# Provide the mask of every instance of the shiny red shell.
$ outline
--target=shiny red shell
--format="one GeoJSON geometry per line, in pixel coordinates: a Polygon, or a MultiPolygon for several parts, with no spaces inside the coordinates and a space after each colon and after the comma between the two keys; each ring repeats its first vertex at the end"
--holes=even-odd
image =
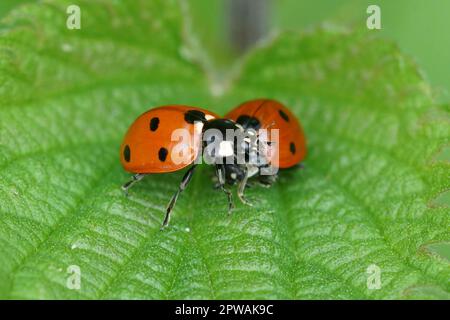
{"type": "Polygon", "coordinates": [[[252,120],[258,123],[261,129],[268,129],[270,134],[270,129],[279,129],[279,146],[273,148],[272,159],[278,158],[278,168],[288,168],[297,164],[303,160],[307,154],[306,137],[298,119],[290,110],[278,101],[267,99],[256,99],[244,103],[231,110],[225,117],[242,124],[242,119],[252,118],[252,120]]]}
{"type": "Polygon", "coordinates": [[[203,124],[200,122],[194,123],[195,118],[202,115],[208,120],[219,117],[211,112],[200,108],[182,105],[171,105],[154,108],[148,111],[139,116],[128,129],[120,148],[120,158],[122,165],[126,171],[133,173],[160,173],[177,171],[189,165],[196,159],[201,141],[201,132],[203,124]],[[180,140],[173,141],[172,133],[177,129],[186,129],[189,135],[187,141],[183,140],[182,148],[183,152],[178,152],[175,146],[180,146],[180,140]],[[175,152],[177,154],[177,158],[172,157],[175,152]]]}

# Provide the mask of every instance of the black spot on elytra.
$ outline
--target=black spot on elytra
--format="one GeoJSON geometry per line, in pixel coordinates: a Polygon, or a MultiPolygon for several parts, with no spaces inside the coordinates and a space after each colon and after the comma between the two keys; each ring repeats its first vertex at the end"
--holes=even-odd
{"type": "Polygon", "coordinates": [[[294,143],[292,141],[290,144],[290,152],[293,154],[297,153],[296,152],[296,147],[294,143]]]}
{"type": "Polygon", "coordinates": [[[168,154],[168,150],[167,149],[162,147],[162,149],[161,147],[158,153],[159,160],[163,162],[165,161],[168,154]]]}
{"type": "Polygon", "coordinates": [[[261,125],[258,119],[254,117],[251,117],[247,115],[243,115],[239,116],[236,122],[241,125],[245,129],[252,128],[256,130],[258,130],[259,129],[261,125]]]}
{"type": "Polygon", "coordinates": [[[289,122],[289,117],[284,111],[280,109],[279,112],[280,116],[287,122],[289,122]]]}
{"type": "Polygon", "coordinates": [[[206,122],[207,121],[204,113],[198,110],[190,110],[186,112],[184,116],[185,121],[191,124],[192,124],[196,121],[206,122]]]}
{"type": "Polygon", "coordinates": [[[160,121],[158,117],[155,117],[151,119],[150,124],[150,130],[152,131],[156,131],[158,129],[159,123],[160,121]]]}
{"type": "Polygon", "coordinates": [[[124,147],[123,154],[124,158],[126,162],[130,162],[131,156],[131,151],[129,145],[127,145],[124,147]]]}

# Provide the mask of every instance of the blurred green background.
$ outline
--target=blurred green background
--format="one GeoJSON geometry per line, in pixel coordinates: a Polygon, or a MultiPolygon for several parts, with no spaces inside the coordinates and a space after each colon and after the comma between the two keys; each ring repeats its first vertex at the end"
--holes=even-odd
{"type": "MultiPolygon", "coordinates": [[[[381,7],[382,17],[382,30],[376,31],[381,36],[395,41],[404,52],[414,57],[423,71],[425,76],[440,94],[439,98],[450,101],[450,0],[381,0],[375,1],[363,0],[243,0],[249,2],[260,2],[266,4],[265,25],[266,33],[283,30],[304,30],[325,22],[330,22],[340,25],[352,26],[356,28],[366,28],[366,22],[367,16],[366,9],[369,4],[376,4],[381,7]]],[[[187,0],[190,4],[190,9],[194,17],[193,26],[203,46],[209,51],[218,67],[226,68],[239,54],[231,48],[229,36],[231,8],[232,0],[187,0]]],[[[15,6],[35,0],[0,0],[0,18],[15,6]]]]}
{"type": "MultiPolygon", "coordinates": [[[[382,29],[371,31],[379,33],[383,37],[395,41],[404,52],[414,57],[423,71],[425,76],[448,102],[450,86],[450,0],[444,0],[328,0],[267,0],[267,32],[286,30],[304,30],[325,22],[365,29],[367,16],[366,10],[369,4],[376,4],[380,6],[382,19],[382,29]]],[[[190,0],[192,10],[195,18],[194,25],[203,43],[215,57],[219,64],[225,64],[235,55],[228,45],[229,39],[227,31],[229,9],[231,0],[190,0]]]]}
{"type": "Polygon", "coordinates": [[[369,4],[379,4],[382,14],[382,26],[381,35],[397,42],[403,51],[413,56],[425,72],[431,83],[437,87],[450,91],[450,0],[388,0],[378,1],[356,0],[324,0],[314,1],[280,0],[276,2],[279,10],[275,10],[272,18],[274,26],[285,28],[302,28],[323,20],[332,20],[344,23],[352,23],[364,29],[367,16],[366,9],[369,4]]]}

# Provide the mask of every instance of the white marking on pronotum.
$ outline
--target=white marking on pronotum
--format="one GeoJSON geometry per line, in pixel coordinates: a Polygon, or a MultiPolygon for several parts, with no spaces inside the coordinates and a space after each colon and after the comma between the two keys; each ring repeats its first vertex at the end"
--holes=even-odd
{"type": "Polygon", "coordinates": [[[224,140],[226,141],[221,141],[219,145],[218,155],[221,157],[229,157],[233,155],[234,153],[233,147],[233,143],[230,141],[228,141],[224,140]]]}
{"type": "Polygon", "coordinates": [[[226,137],[225,141],[221,131],[215,128],[211,128],[202,132],[204,125],[200,122],[195,122],[194,129],[195,134],[191,134],[191,131],[184,128],[178,128],[173,131],[171,135],[171,142],[175,142],[171,150],[170,155],[172,162],[177,165],[182,164],[188,165],[192,163],[199,164],[203,162],[212,165],[222,163],[224,158],[227,164],[252,164],[261,167],[261,175],[274,175],[278,169],[279,157],[279,129],[270,129],[270,141],[268,141],[268,129],[261,129],[257,132],[251,128],[243,132],[240,128],[236,130],[230,129],[226,129],[226,137]],[[249,147],[249,160],[245,160],[246,148],[249,147]],[[271,168],[265,165],[270,164],[271,168]],[[202,142],[207,142],[206,146],[202,142]],[[204,156],[196,156],[200,154],[204,156]]]}

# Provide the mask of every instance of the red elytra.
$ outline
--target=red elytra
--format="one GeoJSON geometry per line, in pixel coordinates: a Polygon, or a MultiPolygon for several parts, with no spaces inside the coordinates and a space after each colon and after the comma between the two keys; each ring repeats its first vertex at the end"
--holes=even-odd
{"type": "Polygon", "coordinates": [[[198,153],[201,141],[201,129],[202,123],[198,122],[199,127],[196,128],[194,122],[203,118],[210,119],[219,118],[216,114],[201,108],[182,105],[169,105],[155,108],[148,111],[139,116],[129,128],[120,147],[120,158],[122,165],[126,171],[133,173],[161,173],[177,171],[186,167],[194,161],[198,153]],[[174,162],[171,157],[174,148],[180,141],[172,141],[172,133],[177,129],[186,129],[191,136],[182,154],[183,160],[174,162]],[[196,135],[195,140],[192,136],[196,135]],[[194,146],[194,141],[197,142],[194,146]]]}

